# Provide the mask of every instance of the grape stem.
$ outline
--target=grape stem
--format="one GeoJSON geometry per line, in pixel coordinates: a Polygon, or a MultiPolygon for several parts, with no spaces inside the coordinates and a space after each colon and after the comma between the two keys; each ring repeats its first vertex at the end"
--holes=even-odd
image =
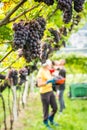
{"type": "Polygon", "coordinates": [[[12,48],[0,61],[0,63],[10,54],[13,50],[12,48]]]}
{"type": "Polygon", "coordinates": [[[6,25],[6,24],[10,22],[10,18],[20,6],[24,4],[27,0],[21,0],[21,2],[20,2],[8,13],[7,13],[6,17],[2,20],[0,22],[0,26],[6,25]]]}
{"type": "Polygon", "coordinates": [[[14,61],[13,61],[10,65],[0,72],[0,73],[4,72],[9,68],[18,60],[19,60],[20,57],[19,57],[14,61]]]}

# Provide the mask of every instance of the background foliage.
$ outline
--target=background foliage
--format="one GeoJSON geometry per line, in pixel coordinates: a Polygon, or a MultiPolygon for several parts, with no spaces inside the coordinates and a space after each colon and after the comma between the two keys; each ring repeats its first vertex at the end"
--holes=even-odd
{"type": "Polygon", "coordinates": [[[66,53],[54,53],[51,58],[53,60],[58,60],[64,58],[66,61],[66,65],[65,65],[67,69],[67,73],[74,73],[72,74],[80,73],[84,73],[82,74],[87,73],[87,68],[86,70],[87,64],[87,56],[84,55],[80,53],[75,53],[77,54],[73,53],[68,53],[70,54],[66,53]]]}

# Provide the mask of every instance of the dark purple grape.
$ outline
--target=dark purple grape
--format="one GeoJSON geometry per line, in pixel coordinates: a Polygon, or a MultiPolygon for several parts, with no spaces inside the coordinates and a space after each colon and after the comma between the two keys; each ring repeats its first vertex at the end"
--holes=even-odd
{"type": "Polygon", "coordinates": [[[45,19],[41,17],[37,18],[36,20],[32,20],[26,23],[23,22],[25,21],[21,21],[17,24],[14,24],[15,28],[16,26],[18,27],[16,31],[16,29],[13,30],[15,31],[14,38],[14,46],[12,46],[16,48],[14,49],[20,49],[20,47],[23,51],[23,55],[25,58],[27,62],[29,62],[33,59],[37,58],[41,58],[40,57],[41,46],[39,41],[41,40],[44,34],[45,27],[46,23],[45,19]]]}
{"type": "Polygon", "coordinates": [[[74,10],[77,12],[81,12],[83,9],[83,5],[85,1],[86,0],[74,0],[74,10]]]}
{"type": "Polygon", "coordinates": [[[52,28],[49,29],[49,30],[52,35],[53,37],[54,35],[54,42],[58,43],[60,39],[60,37],[58,31],[52,28]]]}
{"type": "Polygon", "coordinates": [[[64,23],[69,23],[72,17],[72,0],[58,0],[58,7],[62,12],[63,10],[64,15],[63,13],[63,19],[64,23]]]}

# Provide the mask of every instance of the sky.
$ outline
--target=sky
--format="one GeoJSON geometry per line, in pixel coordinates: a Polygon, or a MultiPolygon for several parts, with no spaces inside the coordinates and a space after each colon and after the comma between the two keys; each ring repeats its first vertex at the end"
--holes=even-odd
{"type": "Polygon", "coordinates": [[[71,43],[72,47],[83,48],[87,48],[87,23],[83,28],[78,31],[78,32],[71,35],[69,41],[71,43]]]}

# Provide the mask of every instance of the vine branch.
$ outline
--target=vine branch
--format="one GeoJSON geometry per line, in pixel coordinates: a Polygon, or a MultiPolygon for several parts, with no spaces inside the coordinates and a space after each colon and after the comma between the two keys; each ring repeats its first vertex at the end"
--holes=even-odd
{"type": "Polygon", "coordinates": [[[0,61],[0,63],[10,54],[13,50],[12,48],[0,61]]]}
{"type": "Polygon", "coordinates": [[[4,72],[5,71],[9,68],[18,60],[19,60],[20,57],[19,57],[14,61],[7,67],[2,71],[0,73],[4,72]]]}
{"type": "Polygon", "coordinates": [[[28,0],[21,0],[21,2],[20,2],[8,13],[4,19],[0,21],[0,26],[7,25],[5,24],[9,23],[11,15],[22,5],[28,0]]]}
{"type": "Polygon", "coordinates": [[[48,15],[46,20],[48,20],[55,14],[58,9],[58,5],[53,12],[49,15],[48,15]]]}
{"type": "Polygon", "coordinates": [[[38,7],[40,4],[37,4],[39,5],[34,6],[30,9],[28,9],[24,11],[17,16],[9,20],[9,22],[13,22],[14,21],[23,15],[24,15],[30,11],[38,7]]]}

